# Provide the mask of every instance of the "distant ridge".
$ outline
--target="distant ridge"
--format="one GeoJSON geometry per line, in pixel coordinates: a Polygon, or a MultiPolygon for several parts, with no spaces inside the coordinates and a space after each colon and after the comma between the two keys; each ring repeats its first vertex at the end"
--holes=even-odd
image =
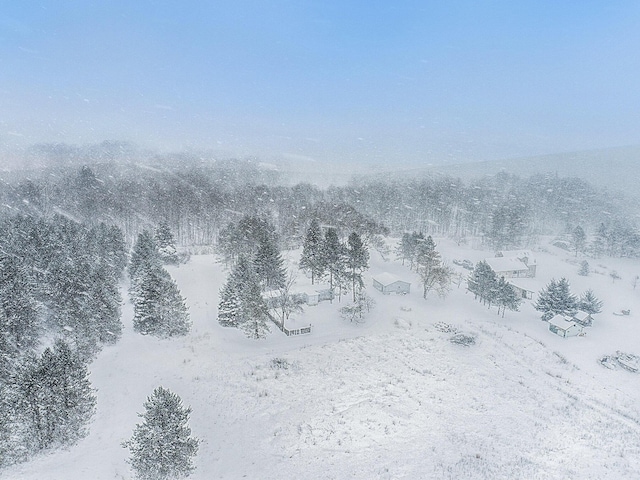
{"type": "Polygon", "coordinates": [[[400,177],[410,176],[417,177],[424,175],[442,174],[457,177],[466,180],[487,175],[494,175],[502,171],[521,176],[528,176],[536,174],[556,174],[562,177],[578,177],[598,187],[610,190],[623,192],[628,195],[640,196],[640,146],[626,146],[613,148],[553,154],[492,161],[488,161],[449,165],[436,165],[397,171],[396,175],[400,177]]]}

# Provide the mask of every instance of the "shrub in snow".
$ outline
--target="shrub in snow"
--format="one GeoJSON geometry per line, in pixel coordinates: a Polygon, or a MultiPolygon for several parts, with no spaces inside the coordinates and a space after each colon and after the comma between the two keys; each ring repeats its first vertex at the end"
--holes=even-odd
{"type": "Polygon", "coordinates": [[[443,333],[456,333],[459,331],[455,327],[451,325],[444,322],[437,322],[434,326],[435,329],[443,333]]]}
{"type": "Polygon", "coordinates": [[[476,342],[475,336],[469,334],[460,333],[453,335],[450,339],[451,343],[466,346],[474,345],[476,342]]]}
{"type": "Polygon", "coordinates": [[[590,268],[589,263],[585,260],[583,260],[580,264],[578,274],[582,276],[588,276],[590,271],[590,268]]]}
{"type": "Polygon", "coordinates": [[[280,370],[285,370],[289,369],[292,365],[287,359],[277,357],[272,359],[270,363],[270,367],[273,369],[280,370]]]}
{"type": "Polygon", "coordinates": [[[179,396],[171,391],[160,386],[153,393],[144,404],[145,412],[138,415],[144,419],[142,423],[136,425],[131,439],[123,443],[123,447],[129,448],[131,455],[128,461],[132,467],[137,477],[142,480],[164,480],[187,477],[194,471],[192,460],[197,453],[199,440],[191,437],[191,430],[187,423],[192,409],[184,407],[179,396]]]}
{"type": "Polygon", "coordinates": [[[375,301],[363,292],[361,292],[357,297],[355,302],[349,304],[341,308],[340,311],[341,317],[354,323],[360,323],[364,322],[366,315],[372,310],[375,305],[375,301]]]}

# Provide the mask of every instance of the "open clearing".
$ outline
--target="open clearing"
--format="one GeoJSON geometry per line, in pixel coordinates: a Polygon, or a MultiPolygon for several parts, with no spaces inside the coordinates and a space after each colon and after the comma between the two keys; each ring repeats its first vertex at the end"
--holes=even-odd
{"type": "MultiPolygon", "coordinates": [[[[637,477],[640,467],[640,376],[623,369],[609,370],[598,364],[598,359],[619,350],[639,354],[638,297],[629,282],[638,265],[635,261],[613,265],[623,278],[614,285],[606,275],[575,276],[577,269],[562,252],[537,252],[541,287],[552,277],[567,276],[576,295],[591,286],[606,305],[585,337],[561,338],[551,334],[528,302],[517,312],[508,312],[503,319],[473,300],[473,296],[454,286],[448,299],[422,299],[414,274],[395,262],[385,262],[374,252],[367,277],[386,270],[410,278],[413,293],[406,296],[385,296],[368,287],[377,304],[365,324],[353,325],[339,318],[337,302],[308,307],[298,323],[313,323],[312,335],[288,338],[275,328],[266,341],[249,341],[237,330],[224,329],[216,323],[217,294],[226,274],[212,256],[194,256],[189,264],[171,270],[188,302],[194,326],[188,338],[160,340],[135,334],[131,329],[132,305],[124,306],[125,333],[118,345],[106,348],[91,366],[93,384],[98,391],[98,408],[89,436],[68,451],[57,451],[3,471],[2,479],[132,479],[121,442],[129,438],[146,397],[159,385],[172,389],[192,408],[191,427],[201,442],[194,479],[233,478],[437,478],[616,479],[637,477]],[[474,345],[464,346],[450,342],[454,330],[475,337],[474,345]],[[623,319],[610,313],[620,308],[631,308],[632,315],[623,319]]],[[[461,253],[443,240],[443,257],[469,256],[474,262],[489,253],[468,250],[461,253]]]]}

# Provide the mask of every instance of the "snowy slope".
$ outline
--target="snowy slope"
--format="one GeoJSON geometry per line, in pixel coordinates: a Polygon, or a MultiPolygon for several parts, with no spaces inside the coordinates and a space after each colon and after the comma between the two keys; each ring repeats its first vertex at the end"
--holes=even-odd
{"type": "MultiPolygon", "coordinates": [[[[125,332],[119,344],[105,349],[91,366],[93,384],[98,389],[98,410],[88,437],[68,451],[56,451],[0,473],[1,479],[132,479],[125,459],[128,452],[119,445],[130,436],[145,399],[158,384],[171,389],[193,408],[191,423],[194,435],[202,440],[193,479],[229,478],[479,478],[635,478],[640,470],[640,374],[603,368],[596,360],[617,350],[640,354],[640,291],[634,291],[630,281],[640,270],[639,261],[589,261],[601,273],[579,278],[575,261],[568,253],[552,249],[536,252],[540,287],[553,277],[568,276],[575,294],[591,287],[606,306],[586,336],[563,339],[551,334],[529,303],[501,318],[478,303],[460,286],[447,299],[421,298],[415,275],[397,262],[385,262],[374,252],[368,277],[386,270],[413,281],[411,295],[387,297],[368,287],[377,304],[366,324],[348,324],[337,315],[338,302],[310,307],[296,320],[300,325],[313,323],[312,335],[288,338],[275,329],[266,341],[247,341],[240,331],[220,327],[216,321],[217,294],[227,274],[212,256],[194,256],[189,264],[171,270],[188,302],[195,327],[186,339],[160,340],[135,334],[131,329],[132,306],[124,308],[125,332]],[[476,336],[476,344],[466,347],[450,343],[453,329],[476,336]],[[613,316],[613,310],[632,309],[629,317],[613,316]],[[614,284],[607,273],[614,269],[623,277],[614,284]]],[[[446,259],[465,258],[476,261],[490,253],[462,249],[441,239],[438,246],[446,259]]]]}

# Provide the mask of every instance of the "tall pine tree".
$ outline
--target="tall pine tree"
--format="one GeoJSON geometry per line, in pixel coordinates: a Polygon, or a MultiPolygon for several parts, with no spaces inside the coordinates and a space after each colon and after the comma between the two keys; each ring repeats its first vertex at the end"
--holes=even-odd
{"type": "Polygon", "coordinates": [[[578,307],[578,301],[576,297],[570,293],[570,288],[569,283],[566,278],[562,278],[558,281],[552,279],[550,283],[543,289],[539,293],[538,298],[534,306],[536,310],[543,312],[542,319],[546,321],[550,320],[554,315],[561,315],[570,316],[574,314],[578,307]]]}
{"type": "Polygon", "coordinates": [[[346,263],[352,283],[353,301],[355,302],[364,284],[362,277],[362,272],[368,268],[369,253],[360,236],[355,231],[348,236],[346,252],[346,263]]]}
{"type": "Polygon", "coordinates": [[[254,270],[263,289],[268,290],[281,288],[285,284],[286,275],[284,267],[284,262],[275,242],[271,238],[265,237],[260,240],[259,246],[254,259],[254,270]]]}
{"type": "Polygon", "coordinates": [[[265,338],[269,331],[269,317],[268,308],[263,298],[259,281],[251,263],[242,255],[229,275],[220,293],[220,301],[218,309],[218,321],[223,326],[241,328],[249,338],[265,338]]]}
{"type": "Polygon", "coordinates": [[[336,286],[341,290],[346,277],[345,254],[345,249],[338,237],[337,232],[333,227],[326,231],[324,240],[322,246],[322,264],[324,271],[328,272],[329,276],[329,285],[332,292],[336,286]]]}
{"type": "Polygon", "coordinates": [[[184,406],[179,396],[171,391],[160,386],[154,390],[153,394],[144,403],[145,412],[138,415],[143,419],[142,423],[137,424],[130,440],[123,443],[123,447],[128,448],[130,452],[129,462],[135,473],[136,477],[142,480],[167,480],[187,477],[194,471],[193,458],[198,452],[199,440],[191,436],[191,430],[188,424],[191,408],[184,406]]]}
{"type": "Polygon", "coordinates": [[[325,271],[323,257],[323,238],[321,229],[317,219],[313,219],[307,231],[303,244],[303,249],[299,265],[303,269],[309,271],[311,275],[312,284],[322,277],[325,271]]]}
{"type": "Polygon", "coordinates": [[[144,334],[149,334],[160,337],[168,337],[185,335],[190,331],[191,323],[186,305],[175,282],[164,268],[157,265],[145,266],[138,270],[138,279],[137,295],[134,300],[134,330],[144,334]]]}
{"type": "Polygon", "coordinates": [[[166,221],[162,221],[155,230],[154,239],[159,258],[165,264],[169,264],[174,265],[178,264],[178,255],[174,237],[169,225],[166,221]]]}

